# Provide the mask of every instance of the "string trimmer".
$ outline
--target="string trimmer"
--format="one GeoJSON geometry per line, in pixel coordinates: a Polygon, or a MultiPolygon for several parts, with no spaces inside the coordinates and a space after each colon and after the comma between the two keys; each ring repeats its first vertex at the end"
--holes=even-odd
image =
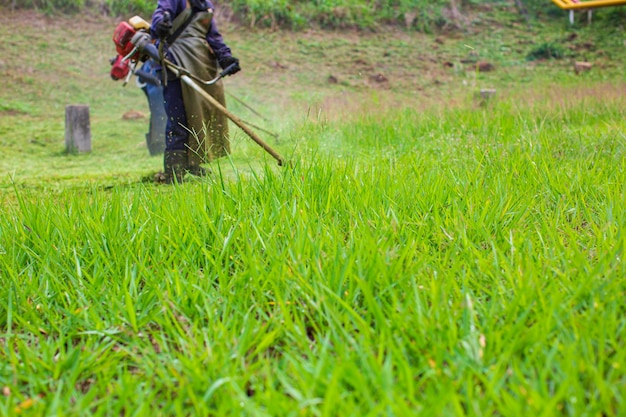
{"type": "Polygon", "coordinates": [[[249,127],[249,123],[245,122],[228,110],[224,106],[202,89],[201,85],[211,85],[216,83],[221,79],[232,74],[238,64],[234,64],[222,70],[213,80],[203,80],[181,67],[164,58],[152,41],[148,32],[149,24],[139,17],[135,17],[126,22],[121,22],[115,30],[113,38],[118,55],[112,62],[111,77],[117,80],[124,79],[124,85],[128,82],[131,76],[137,73],[137,63],[151,58],[173,73],[211,105],[221,112],[240,128],[255,142],[275,159],[277,160],[279,166],[283,166],[285,161],[281,156],[264,141],[249,127]]]}

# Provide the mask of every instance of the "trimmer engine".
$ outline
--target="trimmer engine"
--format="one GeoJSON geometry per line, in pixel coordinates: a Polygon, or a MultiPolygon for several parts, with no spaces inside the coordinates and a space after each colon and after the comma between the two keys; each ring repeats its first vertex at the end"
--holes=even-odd
{"type": "Polygon", "coordinates": [[[110,61],[112,66],[110,74],[112,79],[117,81],[118,80],[125,79],[128,75],[130,71],[130,60],[124,60],[121,55],[118,55],[110,61]]]}
{"type": "Polygon", "coordinates": [[[119,23],[114,32],[113,37],[113,41],[116,47],[117,56],[110,61],[112,66],[110,74],[113,80],[126,79],[131,71],[131,65],[134,66],[141,59],[141,53],[137,45],[132,42],[136,39],[135,35],[139,32],[143,35],[149,28],[149,24],[139,16],[135,16],[128,21],[119,23]]]}
{"type": "Polygon", "coordinates": [[[127,57],[133,50],[134,46],[131,42],[131,40],[138,30],[134,29],[129,23],[125,22],[121,22],[117,27],[114,32],[113,37],[113,41],[116,47],[117,53],[123,57],[127,57]]]}

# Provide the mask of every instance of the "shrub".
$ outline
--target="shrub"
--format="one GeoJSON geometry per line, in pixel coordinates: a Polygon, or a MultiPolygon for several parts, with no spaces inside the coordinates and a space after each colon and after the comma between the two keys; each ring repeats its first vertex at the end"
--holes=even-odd
{"type": "Polygon", "coordinates": [[[559,44],[550,42],[546,42],[541,44],[535,48],[527,55],[526,59],[530,61],[538,60],[543,59],[559,59],[563,58],[565,54],[563,47],[559,44]]]}
{"type": "Polygon", "coordinates": [[[156,6],[156,2],[152,0],[107,0],[106,3],[111,13],[115,15],[120,15],[137,14],[149,20],[156,6]]]}
{"type": "Polygon", "coordinates": [[[0,4],[6,6],[10,6],[14,8],[31,9],[41,10],[47,13],[58,12],[62,12],[66,13],[74,11],[81,10],[85,5],[85,0],[23,0],[19,1],[13,0],[1,0],[0,4]]]}

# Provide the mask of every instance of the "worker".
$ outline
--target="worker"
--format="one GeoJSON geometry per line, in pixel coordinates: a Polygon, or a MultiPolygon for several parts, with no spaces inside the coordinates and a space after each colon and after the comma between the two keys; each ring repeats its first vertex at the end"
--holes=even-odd
{"type": "MultiPolygon", "coordinates": [[[[190,87],[183,83],[171,71],[166,70],[167,78],[163,91],[165,110],[167,115],[164,160],[164,172],[161,180],[167,183],[182,182],[186,173],[198,176],[206,175],[206,170],[200,165],[211,159],[226,156],[230,151],[227,117],[209,104],[190,87]]],[[[162,43],[165,58],[188,71],[199,79],[210,80],[218,75],[218,66],[224,69],[234,65],[233,73],[240,71],[238,59],[232,56],[230,48],[226,45],[213,20],[213,4],[207,0],[158,0],[157,7],[152,17],[151,30],[152,36],[162,43]]],[[[220,81],[212,85],[201,87],[225,107],[224,87],[220,81]]]]}

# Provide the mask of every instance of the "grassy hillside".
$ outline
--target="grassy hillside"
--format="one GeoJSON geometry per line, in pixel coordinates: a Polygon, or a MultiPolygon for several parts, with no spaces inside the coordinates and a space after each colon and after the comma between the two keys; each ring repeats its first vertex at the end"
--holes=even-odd
{"type": "MultiPolygon", "coordinates": [[[[269,1],[247,0],[213,1],[222,16],[246,26],[261,28],[303,30],[311,28],[379,30],[383,26],[403,27],[409,31],[430,32],[453,28],[460,29],[474,23],[476,14],[483,12],[501,11],[522,16],[526,21],[546,21],[562,13],[559,8],[548,0],[483,0],[467,1],[445,0],[379,0],[375,1],[363,0],[277,0],[269,1]]],[[[51,15],[93,13],[106,16],[116,16],[132,14],[142,14],[148,16],[154,11],[155,2],[147,0],[24,0],[19,2],[15,0],[0,0],[0,6],[16,10],[35,10],[51,15]]],[[[595,19],[623,23],[626,16],[620,8],[610,7],[594,11],[595,19]]]]}
{"type": "MultiPolygon", "coordinates": [[[[374,33],[342,32],[317,32],[291,33],[248,29],[223,22],[222,30],[235,53],[242,61],[244,72],[226,80],[228,91],[263,113],[271,122],[264,122],[231,99],[231,108],[244,119],[282,133],[281,142],[274,144],[289,154],[294,147],[291,128],[305,122],[357,113],[407,107],[421,109],[474,105],[474,95],[482,88],[497,88],[499,99],[530,102],[557,91],[561,99],[583,95],[612,93],[612,85],[624,81],[622,36],[619,29],[606,26],[571,29],[563,22],[548,26],[529,26],[517,15],[499,15],[500,21],[485,16],[481,25],[465,32],[431,35],[391,30],[374,33]],[[563,50],[564,59],[528,61],[526,57],[546,44],[563,50]],[[573,71],[574,61],[589,60],[594,66],[591,72],[578,75],[573,71]],[[480,60],[492,64],[494,71],[478,72],[480,60]]],[[[7,184],[9,173],[17,183],[44,183],[58,179],[113,182],[134,180],[159,168],[160,160],[148,157],[144,146],[147,120],[122,120],[125,113],[135,110],[147,113],[147,103],[141,91],[132,83],[124,88],[108,78],[109,60],[114,54],[111,36],[116,21],[91,16],[53,17],[5,10],[0,18],[2,39],[7,39],[0,69],[8,87],[0,91],[3,118],[0,127],[6,156],[0,163],[0,169],[7,174],[0,181],[7,184]],[[63,150],[65,105],[89,104],[91,110],[94,151],[91,155],[65,156],[63,150]]],[[[248,161],[261,155],[237,132],[233,157],[248,161]]]]}
{"type": "Polygon", "coordinates": [[[162,158],[149,156],[144,139],[148,120],[123,120],[128,111],[148,111],[143,93],[132,84],[124,88],[108,78],[114,20],[100,17],[57,17],[1,10],[0,38],[6,41],[0,68],[6,87],[0,90],[0,199],[0,415],[163,415],[336,416],[393,415],[458,416],[587,415],[620,416],[626,414],[625,255],[626,117],[622,29],[617,26],[567,27],[566,18],[548,25],[530,25],[517,15],[488,12],[465,30],[429,35],[388,29],[376,33],[306,31],[297,33],[245,28],[223,19],[221,29],[244,69],[226,81],[228,90],[263,113],[270,122],[260,120],[231,98],[230,107],[238,115],[279,132],[279,140],[264,137],[291,161],[282,169],[235,128],[232,158],[212,163],[213,176],[178,186],[158,186],[142,180],[161,167],[162,158]],[[94,148],[90,154],[66,155],[63,142],[65,105],[89,104],[94,148]],[[526,60],[529,54],[559,47],[563,58],[526,60]],[[574,73],[575,61],[592,62],[591,72],[574,73]],[[497,90],[494,100],[481,100],[479,91],[488,88],[497,90]]]}

